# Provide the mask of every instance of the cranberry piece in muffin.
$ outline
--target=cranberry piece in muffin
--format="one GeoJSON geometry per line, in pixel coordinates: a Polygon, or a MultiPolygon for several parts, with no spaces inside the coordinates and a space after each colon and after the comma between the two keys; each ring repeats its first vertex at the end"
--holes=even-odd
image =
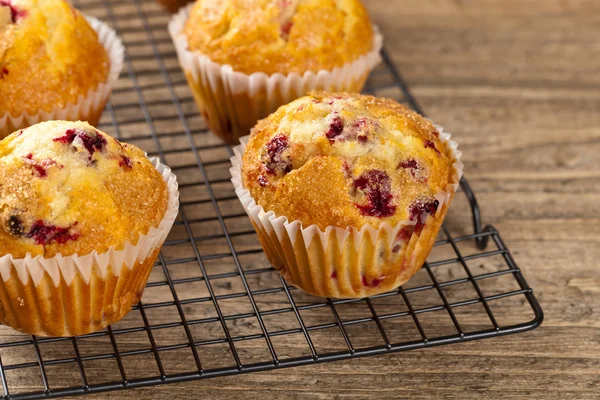
{"type": "Polygon", "coordinates": [[[78,225],[76,221],[73,226],[67,227],[60,227],[52,225],[48,225],[43,221],[36,221],[28,234],[24,235],[25,237],[34,239],[36,244],[44,246],[53,243],[64,244],[69,241],[79,239],[79,233],[72,233],[72,227],[78,225]]]}
{"type": "Polygon", "coordinates": [[[127,169],[131,169],[133,168],[133,164],[130,158],[126,156],[122,155],[121,154],[119,161],[119,166],[127,169]]]}
{"type": "Polygon", "coordinates": [[[93,154],[97,151],[103,151],[107,143],[106,139],[100,135],[96,130],[68,129],[63,136],[54,139],[53,141],[68,145],[72,145],[77,139],[89,154],[89,158],[91,161],[93,154]]]}
{"type": "Polygon", "coordinates": [[[379,286],[381,284],[382,280],[381,278],[375,278],[369,279],[365,276],[362,277],[362,282],[363,286],[371,288],[375,288],[379,286]]]}
{"type": "Polygon", "coordinates": [[[436,211],[439,206],[439,201],[434,199],[430,199],[426,200],[419,199],[412,204],[410,210],[410,220],[417,218],[419,222],[424,222],[423,215],[427,214],[431,215],[435,215],[436,211]]]}
{"type": "Polygon", "coordinates": [[[390,183],[390,179],[385,171],[371,170],[366,172],[354,181],[355,188],[365,194],[367,201],[365,205],[356,204],[356,207],[360,210],[362,214],[367,216],[384,217],[393,215],[396,207],[393,204],[393,196],[390,191],[391,187],[390,183]]]}
{"type": "Polygon", "coordinates": [[[441,154],[439,150],[436,147],[433,141],[429,140],[426,140],[424,143],[425,148],[429,148],[434,150],[437,154],[441,154]]]}
{"type": "Polygon", "coordinates": [[[325,134],[328,139],[332,143],[335,141],[336,137],[340,136],[343,132],[344,128],[344,124],[342,120],[339,116],[335,116],[330,124],[329,129],[325,134]]]}
{"type": "Polygon", "coordinates": [[[12,23],[16,23],[18,20],[27,16],[27,11],[19,8],[13,4],[12,5],[12,0],[0,0],[0,7],[8,7],[10,10],[10,12],[12,23]]]}
{"type": "Polygon", "coordinates": [[[285,153],[287,152],[289,145],[288,137],[283,134],[277,134],[266,144],[265,148],[264,163],[266,168],[269,173],[280,176],[284,175],[291,171],[292,166],[290,158],[285,153]]]}
{"type": "Polygon", "coordinates": [[[57,166],[62,169],[62,166],[57,164],[55,160],[49,159],[45,159],[41,161],[38,161],[33,158],[33,154],[30,153],[23,157],[23,161],[27,164],[31,166],[35,174],[40,178],[44,178],[48,176],[48,168],[53,166],[57,166]]]}

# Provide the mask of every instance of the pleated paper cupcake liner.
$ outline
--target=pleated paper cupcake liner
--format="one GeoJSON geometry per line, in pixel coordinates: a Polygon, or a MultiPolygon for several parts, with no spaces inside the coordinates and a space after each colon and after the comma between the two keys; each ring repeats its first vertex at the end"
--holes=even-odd
{"type": "Polygon", "coordinates": [[[178,184],[175,176],[169,168],[154,158],[150,160],[165,180],[169,194],[167,209],[158,227],[153,227],[135,243],[126,243],[122,250],[111,248],[101,255],[95,251],[86,255],[57,256],[50,258],[40,256],[15,259],[9,254],[0,258],[0,322],[22,332],[44,336],[74,336],[94,332],[122,319],[140,299],[149,275],[165,240],[178,214],[179,200],[178,184]]]}
{"type": "Polygon", "coordinates": [[[232,67],[211,61],[206,55],[189,50],[186,36],[182,33],[192,5],[181,9],[169,22],[169,31],[177,51],[179,62],[185,74],[197,104],[210,130],[229,144],[239,144],[239,138],[250,133],[250,129],[261,119],[266,117],[282,105],[286,104],[314,90],[321,90],[333,92],[360,92],[369,74],[381,60],[380,53],[383,42],[382,36],[375,26],[372,50],[356,60],[341,67],[329,71],[307,72],[302,75],[295,73],[285,75],[278,73],[270,75],[260,72],[249,74],[234,71],[232,67]]]}
{"type": "Polygon", "coordinates": [[[113,29],[104,23],[92,17],[85,16],[92,27],[97,33],[100,42],[106,50],[110,60],[110,68],[107,81],[90,90],[85,95],[81,94],[76,103],[69,104],[65,107],[56,106],[50,111],[41,110],[34,114],[25,113],[15,116],[5,113],[0,115],[0,140],[17,130],[25,128],[43,121],[55,120],[86,121],[94,126],[98,124],[113,87],[122,72],[125,49],[121,40],[113,29]]]}
{"type": "Polygon", "coordinates": [[[257,204],[243,184],[242,171],[244,151],[249,137],[242,138],[241,144],[234,149],[231,172],[236,193],[252,222],[268,259],[289,283],[312,295],[336,298],[361,298],[393,290],[406,282],[421,268],[432,248],[454,194],[458,188],[464,165],[460,161],[461,154],[451,136],[439,126],[440,138],[445,146],[446,154],[454,160],[452,178],[445,188],[435,196],[440,203],[435,215],[427,216],[422,225],[412,221],[402,221],[393,226],[385,222],[376,227],[369,224],[361,227],[346,227],[329,226],[323,231],[316,224],[304,228],[299,220],[290,221],[284,216],[279,216],[257,204]]]}

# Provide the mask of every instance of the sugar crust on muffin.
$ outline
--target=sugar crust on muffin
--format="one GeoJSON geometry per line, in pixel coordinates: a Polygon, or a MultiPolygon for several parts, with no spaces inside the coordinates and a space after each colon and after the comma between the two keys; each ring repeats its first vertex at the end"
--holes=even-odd
{"type": "Polygon", "coordinates": [[[331,70],[353,61],[372,50],[373,27],[365,8],[359,0],[198,0],[191,9],[189,18],[184,30],[190,50],[199,52],[207,56],[214,62],[231,65],[234,70],[249,74],[256,72],[288,74],[294,72],[301,74],[307,71],[331,70]]]}
{"type": "Polygon", "coordinates": [[[281,108],[269,117],[259,122],[253,130],[243,157],[243,183],[257,203],[268,211],[274,211],[277,216],[286,216],[289,221],[298,220],[306,227],[315,223],[321,229],[331,226],[359,228],[366,224],[377,226],[384,221],[394,226],[401,221],[410,220],[417,222],[417,231],[429,215],[435,215],[440,204],[435,195],[447,189],[455,172],[453,167],[454,159],[432,123],[413,111],[392,100],[356,94],[312,93],[281,108]]]}
{"type": "Polygon", "coordinates": [[[131,145],[122,143],[84,122],[48,121],[16,132],[0,142],[0,257],[9,254],[19,259],[26,255],[52,257],[58,254],[65,256],[76,254],[85,255],[95,250],[100,254],[112,247],[120,251],[127,242],[136,244],[140,236],[148,233],[151,227],[158,227],[167,209],[168,193],[165,181],[141,150],[131,145]]]}
{"type": "Polygon", "coordinates": [[[77,103],[79,96],[84,96],[100,84],[107,81],[110,65],[108,54],[100,42],[97,34],[88,23],[83,15],[64,0],[0,0],[0,94],[0,114],[5,113],[16,116],[26,113],[33,115],[41,111],[50,111],[56,106],[63,108],[70,104],[77,103]]]}

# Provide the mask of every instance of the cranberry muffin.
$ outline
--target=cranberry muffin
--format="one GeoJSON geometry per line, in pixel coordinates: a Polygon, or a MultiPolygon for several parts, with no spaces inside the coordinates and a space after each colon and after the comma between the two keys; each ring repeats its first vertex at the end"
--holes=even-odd
{"type": "Polygon", "coordinates": [[[111,51],[117,56],[120,43],[115,43],[114,32],[108,36],[104,31],[108,29],[95,20],[90,22],[66,0],[1,0],[0,5],[0,94],[0,139],[13,131],[44,119],[57,117],[54,113],[62,111],[70,117],[81,118],[97,124],[110,90],[105,87],[114,76],[114,68],[111,69],[111,51]],[[97,30],[103,33],[102,39],[97,30]]]}
{"type": "Polygon", "coordinates": [[[176,212],[177,191],[169,171],[148,159],[143,152],[134,146],[122,143],[84,122],[49,121],[13,133],[0,143],[0,271],[4,280],[0,284],[0,321],[22,331],[35,334],[60,336],[84,334],[100,329],[122,318],[140,298],[143,288],[176,212]]]}
{"type": "Polygon", "coordinates": [[[282,105],[314,90],[360,91],[369,72],[379,61],[379,52],[382,40],[372,24],[365,8],[359,0],[197,0],[194,5],[180,12],[172,21],[170,29],[177,48],[180,60],[198,104],[210,129],[231,144],[243,135],[247,135],[258,119],[265,117],[282,105]]]}
{"type": "Polygon", "coordinates": [[[462,171],[456,146],[427,119],[391,100],[356,94],[312,93],[283,107],[256,125],[241,155],[234,157],[233,173],[238,195],[251,216],[270,261],[293,284],[312,294],[329,297],[361,297],[391,290],[403,284],[421,267],[432,247],[459,181],[462,171]]]}

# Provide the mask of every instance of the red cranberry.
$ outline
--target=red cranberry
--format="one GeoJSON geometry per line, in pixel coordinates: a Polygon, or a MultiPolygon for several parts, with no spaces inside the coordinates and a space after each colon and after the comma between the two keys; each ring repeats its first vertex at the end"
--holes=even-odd
{"type": "Polygon", "coordinates": [[[11,234],[17,236],[23,236],[24,234],[24,228],[22,223],[20,219],[16,216],[11,216],[8,222],[8,228],[11,234]]]}
{"type": "Polygon", "coordinates": [[[11,4],[11,0],[0,0],[0,6],[9,7],[10,7],[11,17],[12,23],[16,23],[19,19],[27,16],[27,12],[24,10],[20,10],[13,5],[11,4]]]}
{"type": "Polygon", "coordinates": [[[119,162],[119,166],[128,169],[132,169],[133,167],[133,165],[131,159],[121,154],[119,162]]]}
{"type": "Polygon", "coordinates": [[[362,191],[367,198],[368,203],[364,205],[355,204],[362,214],[368,216],[373,216],[381,218],[390,216],[394,214],[396,206],[392,204],[393,196],[391,193],[391,186],[390,179],[386,172],[377,170],[371,170],[366,172],[353,182],[355,189],[362,191]]]}
{"type": "Polygon", "coordinates": [[[334,270],[331,275],[332,280],[333,279],[337,279],[337,272],[338,271],[334,270]]]}
{"type": "Polygon", "coordinates": [[[258,180],[258,182],[261,187],[265,187],[267,186],[269,182],[267,178],[263,175],[259,175],[258,180]]]}
{"type": "Polygon", "coordinates": [[[369,142],[369,133],[373,128],[374,122],[365,118],[361,118],[357,120],[352,124],[346,127],[340,117],[336,116],[330,125],[329,129],[326,133],[326,136],[332,144],[336,141],[349,140],[355,140],[363,144],[369,142]]]}
{"type": "Polygon", "coordinates": [[[362,278],[362,282],[363,286],[371,288],[375,288],[379,286],[381,283],[381,279],[377,278],[374,278],[369,282],[366,276],[363,276],[362,278]]]}
{"type": "Polygon", "coordinates": [[[380,129],[380,125],[375,121],[368,118],[362,117],[357,119],[353,125],[357,141],[363,144],[368,142],[380,129]]]}
{"type": "Polygon", "coordinates": [[[360,118],[358,119],[357,119],[353,126],[355,128],[359,129],[363,129],[368,126],[368,122],[366,118],[360,118]]]}
{"type": "Polygon", "coordinates": [[[427,182],[427,178],[424,173],[423,167],[414,159],[410,158],[400,163],[397,168],[408,169],[412,177],[419,181],[427,182]]]}
{"type": "Polygon", "coordinates": [[[351,171],[351,169],[347,161],[343,161],[342,167],[344,174],[346,178],[350,178],[352,174],[351,171]]]}
{"type": "Polygon", "coordinates": [[[432,141],[428,140],[427,139],[424,143],[424,147],[427,148],[432,148],[437,154],[441,154],[439,150],[435,147],[435,145],[432,141]]]}
{"type": "Polygon", "coordinates": [[[281,26],[280,31],[281,29],[281,34],[283,38],[287,39],[289,36],[290,31],[293,26],[293,22],[291,21],[285,21],[281,26]]]}
{"type": "Polygon", "coordinates": [[[47,225],[42,221],[35,222],[30,231],[26,236],[28,238],[33,238],[38,245],[45,245],[53,243],[64,244],[69,241],[76,240],[79,238],[79,234],[71,234],[70,229],[77,224],[77,223],[67,228],[62,228],[55,226],[47,225]]]}
{"type": "Polygon", "coordinates": [[[9,70],[5,67],[0,70],[0,79],[2,79],[9,74],[9,70]]]}
{"type": "Polygon", "coordinates": [[[415,227],[415,233],[420,234],[422,230],[425,223],[426,218],[425,214],[431,215],[435,214],[439,206],[439,201],[435,199],[427,200],[428,201],[418,200],[410,206],[410,220],[417,218],[417,224],[415,227]]]}
{"type": "Polygon", "coordinates": [[[63,137],[56,138],[52,141],[59,142],[65,144],[72,144],[74,140],[78,138],[89,153],[90,161],[94,152],[98,151],[102,152],[107,143],[106,139],[102,135],[95,131],[91,132],[85,131],[81,129],[76,128],[72,129],[68,129],[63,137]]]}
{"type": "Polygon", "coordinates": [[[353,127],[356,131],[357,132],[356,137],[357,141],[363,144],[367,142],[369,138],[368,133],[369,133],[370,121],[365,118],[360,118],[354,123],[353,127]]]}
{"type": "Polygon", "coordinates": [[[363,144],[368,142],[368,136],[363,134],[359,134],[357,137],[358,142],[362,143],[363,144]]]}
{"type": "Polygon", "coordinates": [[[265,166],[268,172],[275,175],[282,176],[288,173],[292,170],[291,159],[282,154],[288,149],[289,145],[288,137],[283,134],[276,134],[266,145],[266,157],[265,166]]]}
{"type": "Polygon", "coordinates": [[[410,206],[410,218],[411,220],[417,216],[421,222],[424,222],[423,214],[427,213],[427,214],[431,215],[435,214],[439,205],[439,201],[435,199],[429,200],[418,200],[410,206]]]}
{"type": "Polygon", "coordinates": [[[44,178],[47,177],[47,168],[57,164],[53,159],[47,159],[40,161],[33,160],[33,155],[34,154],[30,153],[23,157],[24,161],[33,168],[38,177],[44,178]]]}
{"type": "Polygon", "coordinates": [[[328,139],[329,139],[330,143],[334,143],[336,137],[342,134],[342,133],[344,129],[344,123],[339,116],[336,116],[331,123],[329,129],[325,134],[328,139]]]}
{"type": "Polygon", "coordinates": [[[411,170],[415,169],[419,169],[419,165],[416,160],[412,159],[407,159],[409,160],[404,161],[399,164],[398,168],[411,169],[411,170]]]}

